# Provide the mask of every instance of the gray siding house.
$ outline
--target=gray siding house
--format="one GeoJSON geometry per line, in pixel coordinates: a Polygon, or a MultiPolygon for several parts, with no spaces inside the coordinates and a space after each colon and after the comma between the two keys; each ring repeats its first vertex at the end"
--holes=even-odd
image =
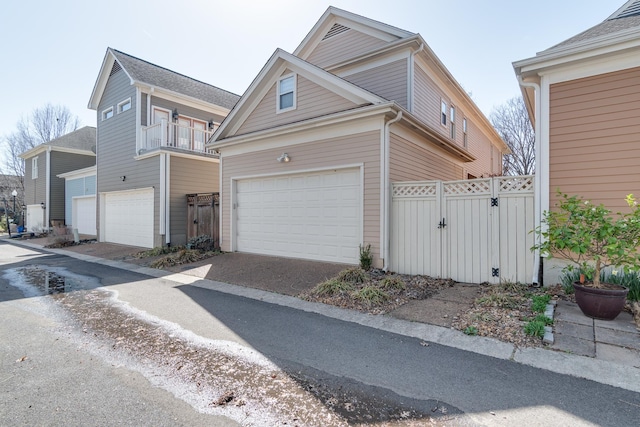
{"type": "Polygon", "coordinates": [[[149,247],[186,243],[187,227],[187,208],[186,195],[192,193],[218,192],[219,188],[219,160],[217,155],[205,148],[205,144],[238,100],[239,96],[108,47],[88,106],[97,112],[97,166],[96,170],[97,200],[97,231],[99,240],[142,247],[149,247]]]}
{"type": "Polygon", "coordinates": [[[65,180],[56,176],[70,171],[95,165],[96,161],[95,147],[96,143],[96,128],[87,126],[77,130],[44,144],[39,145],[28,151],[24,152],[19,156],[25,161],[24,202],[27,208],[26,219],[26,229],[33,231],[46,230],[54,224],[65,225],[65,180]]]}

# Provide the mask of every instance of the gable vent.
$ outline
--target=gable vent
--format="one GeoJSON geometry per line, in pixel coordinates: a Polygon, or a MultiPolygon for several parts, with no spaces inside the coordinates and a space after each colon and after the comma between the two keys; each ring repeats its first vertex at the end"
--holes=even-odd
{"type": "Polygon", "coordinates": [[[323,38],[322,41],[323,41],[337,35],[345,32],[351,29],[347,27],[339,24],[334,24],[332,27],[323,38]]]}
{"type": "Polygon", "coordinates": [[[633,2],[619,13],[615,16],[614,15],[613,19],[624,18],[637,15],[640,15],[640,0],[637,0],[633,2]]]}
{"type": "Polygon", "coordinates": [[[121,67],[118,61],[114,61],[114,64],[110,73],[110,76],[112,76],[116,73],[121,70],[121,67]]]}

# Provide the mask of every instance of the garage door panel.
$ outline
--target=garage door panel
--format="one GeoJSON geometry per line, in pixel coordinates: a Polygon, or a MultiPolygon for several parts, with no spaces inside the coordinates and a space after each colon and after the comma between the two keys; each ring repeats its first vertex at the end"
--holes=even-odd
{"type": "Polygon", "coordinates": [[[361,207],[361,190],[360,168],[335,170],[285,176],[250,179],[238,181],[236,187],[236,236],[237,250],[272,255],[351,263],[357,263],[362,232],[361,207]]]}
{"type": "Polygon", "coordinates": [[[154,189],[136,191],[116,192],[105,194],[105,233],[104,240],[108,242],[144,247],[153,247],[154,205],[154,189]]]}

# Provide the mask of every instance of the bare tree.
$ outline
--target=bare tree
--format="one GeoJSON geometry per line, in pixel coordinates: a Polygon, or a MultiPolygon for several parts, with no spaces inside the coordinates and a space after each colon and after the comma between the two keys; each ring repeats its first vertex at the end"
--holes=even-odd
{"type": "Polygon", "coordinates": [[[513,153],[503,156],[503,171],[505,175],[529,175],[535,173],[535,135],[534,130],[531,124],[525,104],[521,96],[517,96],[509,100],[504,104],[494,109],[490,115],[490,119],[495,129],[513,153]]]}
{"type": "Polygon", "coordinates": [[[20,181],[23,194],[24,190],[23,178],[25,171],[24,161],[19,155],[39,145],[50,141],[77,129],[80,124],[80,120],[66,106],[47,104],[42,107],[34,109],[30,115],[22,118],[16,125],[16,129],[13,133],[3,136],[1,140],[4,145],[7,157],[2,168],[4,174],[21,177],[20,181]]]}

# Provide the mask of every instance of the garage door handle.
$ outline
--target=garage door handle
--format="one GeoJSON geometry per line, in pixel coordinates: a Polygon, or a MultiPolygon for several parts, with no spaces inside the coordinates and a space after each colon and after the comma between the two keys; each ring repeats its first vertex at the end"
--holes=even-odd
{"type": "Polygon", "coordinates": [[[442,218],[442,220],[443,221],[439,222],[438,227],[439,229],[446,228],[446,225],[445,218],[442,218]]]}

